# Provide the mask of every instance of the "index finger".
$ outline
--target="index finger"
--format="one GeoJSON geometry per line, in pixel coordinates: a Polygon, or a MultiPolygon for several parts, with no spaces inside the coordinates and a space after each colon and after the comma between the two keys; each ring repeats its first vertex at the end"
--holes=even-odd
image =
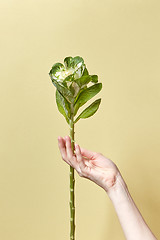
{"type": "Polygon", "coordinates": [[[58,143],[59,149],[63,159],[66,159],[67,154],[66,153],[66,149],[65,140],[61,137],[59,135],[58,139],[58,143]]]}

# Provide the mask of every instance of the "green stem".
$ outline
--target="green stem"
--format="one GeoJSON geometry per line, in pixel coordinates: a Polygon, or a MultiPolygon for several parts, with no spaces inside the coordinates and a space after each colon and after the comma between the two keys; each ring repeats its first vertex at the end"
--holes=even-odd
{"type": "MultiPolygon", "coordinates": [[[[74,168],[70,166],[70,240],[75,240],[75,212],[74,195],[74,187],[75,183],[74,174],[74,168]]],[[[74,132],[75,134],[74,129],[74,108],[72,103],[71,105],[71,111],[70,128],[70,132],[71,144],[73,152],[74,152],[74,132]]]]}

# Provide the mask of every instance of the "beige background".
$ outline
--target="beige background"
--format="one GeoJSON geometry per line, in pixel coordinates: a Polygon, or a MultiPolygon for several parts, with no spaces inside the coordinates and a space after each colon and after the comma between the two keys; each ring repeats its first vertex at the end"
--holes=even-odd
{"type": "MultiPolygon", "coordinates": [[[[97,74],[103,85],[103,90],[97,96],[102,98],[102,103],[97,113],[92,118],[79,121],[76,126],[76,141],[83,147],[100,152],[111,159],[118,165],[135,201],[147,222],[158,238],[160,238],[159,226],[160,216],[160,116],[160,2],[155,0],[94,0],[90,1],[78,0],[44,0],[29,0],[25,1],[15,0],[0,0],[0,56],[1,60],[0,83],[0,213],[0,240],[38,240],[69,239],[69,166],[61,160],[57,144],[57,137],[69,134],[69,129],[62,115],[58,112],[55,100],[55,89],[47,73],[55,62],[62,62],[66,56],[82,56],[91,74],[97,74]]],[[[124,238],[120,225],[112,205],[106,193],[95,184],[86,179],[80,178],[76,172],[76,240],[95,240],[120,240],[124,238]]]]}

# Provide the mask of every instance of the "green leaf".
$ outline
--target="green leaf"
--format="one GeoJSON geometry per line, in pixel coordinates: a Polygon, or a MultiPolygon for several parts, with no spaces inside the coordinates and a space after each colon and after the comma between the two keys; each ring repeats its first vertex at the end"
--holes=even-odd
{"type": "Polygon", "coordinates": [[[75,104],[78,98],[82,91],[83,92],[86,88],[87,90],[87,86],[85,86],[81,89],[80,90],[74,100],[74,104],[75,104]]]}
{"type": "Polygon", "coordinates": [[[67,57],[64,59],[64,63],[66,67],[67,68],[71,68],[71,66],[73,58],[71,57],[67,57]]]}
{"type": "Polygon", "coordinates": [[[56,63],[51,67],[53,68],[49,71],[52,73],[54,73],[59,70],[65,67],[64,66],[62,63],[56,63]]]}
{"type": "Polygon", "coordinates": [[[84,119],[89,117],[95,114],[95,113],[98,109],[101,101],[101,99],[98,99],[95,101],[89,106],[78,116],[74,122],[75,124],[80,118],[84,119]]]}
{"type": "Polygon", "coordinates": [[[98,76],[96,75],[91,75],[92,80],[91,81],[91,82],[96,83],[98,82],[98,76]]]}
{"type": "Polygon", "coordinates": [[[75,101],[75,98],[77,95],[80,89],[79,85],[74,81],[73,81],[70,86],[69,88],[73,95],[75,101]]]}
{"type": "Polygon", "coordinates": [[[88,75],[89,75],[89,73],[86,67],[85,68],[83,72],[83,76],[88,75]]]}
{"type": "Polygon", "coordinates": [[[82,88],[86,85],[92,80],[91,76],[87,75],[85,75],[80,78],[75,80],[75,82],[80,86],[78,87],[82,88]]]}
{"type": "Polygon", "coordinates": [[[84,66],[84,61],[82,57],[78,56],[77,56],[73,58],[69,56],[70,57],[67,57],[64,59],[64,63],[67,69],[68,68],[78,68],[76,67],[80,68],[83,64],[84,66]]]}
{"type": "Polygon", "coordinates": [[[58,72],[62,72],[60,71],[64,70],[64,65],[60,63],[55,63],[52,67],[49,73],[50,77],[51,77],[51,75],[54,80],[57,79],[58,79],[58,74],[57,76],[58,72]]]}
{"type": "Polygon", "coordinates": [[[64,86],[57,83],[58,82],[53,82],[53,83],[57,89],[62,95],[63,97],[67,99],[70,103],[73,102],[74,98],[73,97],[73,93],[72,95],[71,91],[67,90],[69,89],[65,87],[64,86]]]}
{"type": "Polygon", "coordinates": [[[91,86],[92,87],[87,88],[80,93],[79,97],[78,97],[74,107],[74,114],[75,116],[77,112],[80,107],[84,105],[84,104],[98,93],[99,93],[102,88],[102,83],[97,83],[91,86]]]}
{"type": "Polygon", "coordinates": [[[76,67],[80,68],[80,66],[84,65],[84,61],[82,57],[78,56],[77,56],[73,58],[72,57],[71,67],[76,68],[76,67]]]}
{"type": "Polygon", "coordinates": [[[69,123],[70,113],[70,105],[67,101],[61,94],[57,89],[56,91],[56,101],[59,112],[64,116],[67,122],[68,123],[69,123]]]}
{"type": "Polygon", "coordinates": [[[63,84],[65,82],[69,82],[73,81],[74,78],[74,74],[72,74],[68,76],[64,79],[63,84]]]}
{"type": "Polygon", "coordinates": [[[62,84],[57,82],[57,81],[53,79],[51,75],[50,75],[52,82],[57,89],[63,96],[63,97],[67,99],[70,103],[74,101],[74,98],[72,93],[67,87],[62,84]]]}

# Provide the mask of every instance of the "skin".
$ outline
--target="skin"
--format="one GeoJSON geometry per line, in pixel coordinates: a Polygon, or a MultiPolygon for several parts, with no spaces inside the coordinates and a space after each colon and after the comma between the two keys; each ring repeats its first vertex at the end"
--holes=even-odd
{"type": "Polygon", "coordinates": [[[78,144],[75,144],[75,153],[74,155],[71,146],[71,141],[69,136],[63,137],[65,138],[59,137],[58,140],[59,147],[62,157],[62,158],[67,164],[71,166],[76,170],[80,177],[88,178],[89,179],[97,184],[101,187],[104,188],[108,188],[112,187],[115,183],[117,174],[118,174],[118,169],[114,163],[110,160],[105,157],[100,153],[90,151],[80,147],[78,144]]]}
{"type": "Polygon", "coordinates": [[[112,202],[118,217],[123,230],[125,236],[127,240],[156,240],[156,238],[152,232],[143,218],[141,214],[133,200],[128,190],[128,188],[118,168],[110,159],[106,158],[103,154],[87,150],[81,147],[77,144],[75,144],[75,152],[73,153],[71,146],[71,140],[69,136],[63,137],[58,136],[58,144],[59,148],[62,158],[67,164],[71,166],[76,170],[80,177],[84,177],[92,181],[98,185],[105,190],[112,202]]]}

